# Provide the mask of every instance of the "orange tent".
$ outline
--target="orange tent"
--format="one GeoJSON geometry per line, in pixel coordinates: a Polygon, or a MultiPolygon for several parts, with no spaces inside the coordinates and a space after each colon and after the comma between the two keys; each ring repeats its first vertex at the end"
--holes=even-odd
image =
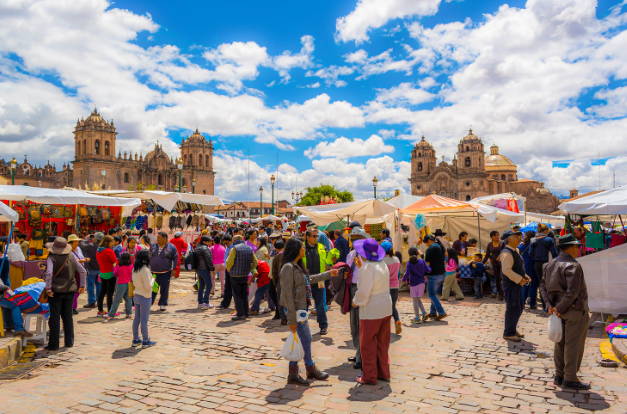
{"type": "Polygon", "coordinates": [[[448,210],[465,209],[470,208],[476,210],[476,207],[468,203],[436,195],[430,195],[402,209],[403,212],[410,213],[414,210],[428,211],[429,210],[448,210]]]}

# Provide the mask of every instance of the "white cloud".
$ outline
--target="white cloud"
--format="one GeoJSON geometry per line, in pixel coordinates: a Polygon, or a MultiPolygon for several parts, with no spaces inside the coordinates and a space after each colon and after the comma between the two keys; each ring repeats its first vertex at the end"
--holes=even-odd
{"type": "Polygon", "coordinates": [[[334,85],[335,86],[338,88],[344,87],[348,85],[347,81],[339,80],[335,82],[334,85]]]}
{"type": "Polygon", "coordinates": [[[291,78],[289,73],[291,69],[296,68],[309,69],[313,64],[314,38],[309,35],[301,36],[302,47],[300,52],[296,54],[286,51],[281,55],[274,57],[272,63],[272,67],[276,70],[282,78],[282,83],[287,83],[291,78]]]}
{"type": "Polygon", "coordinates": [[[356,138],[352,140],[344,137],[341,137],[332,142],[320,142],[314,148],[310,148],[304,151],[305,156],[312,158],[317,157],[328,158],[332,157],[340,159],[346,159],[361,156],[376,156],[381,154],[394,152],[394,147],[390,145],[385,145],[383,139],[377,135],[373,135],[364,141],[364,140],[356,138]]]}
{"type": "Polygon", "coordinates": [[[212,79],[224,83],[221,88],[231,92],[239,91],[243,86],[242,80],[248,80],[255,79],[258,75],[258,67],[264,65],[268,65],[270,60],[265,47],[261,47],[255,42],[234,42],[230,44],[221,44],[217,48],[209,50],[203,53],[203,57],[215,65],[215,69],[213,73],[212,79]]]}
{"type": "Polygon", "coordinates": [[[411,75],[414,67],[419,60],[418,57],[412,57],[408,60],[404,59],[395,60],[392,55],[392,48],[372,57],[368,57],[368,53],[362,49],[355,52],[344,56],[346,62],[356,64],[355,68],[361,75],[355,80],[363,80],[373,75],[383,74],[390,71],[403,72],[407,75],[411,75]]]}
{"type": "Polygon", "coordinates": [[[384,103],[388,106],[402,106],[407,104],[412,105],[418,105],[423,103],[432,101],[434,99],[435,95],[418,88],[414,88],[413,84],[409,83],[402,83],[399,85],[389,89],[377,89],[377,96],[376,101],[384,103]]]}
{"type": "Polygon", "coordinates": [[[344,81],[338,81],[339,76],[344,76],[352,74],[356,71],[352,68],[347,66],[338,67],[340,66],[328,66],[330,67],[323,68],[316,71],[308,71],[304,76],[311,77],[318,77],[324,79],[327,85],[331,85],[333,84],[338,87],[345,86],[348,84],[344,81]]]}
{"type": "Polygon", "coordinates": [[[337,19],[335,38],[336,42],[345,42],[354,41],[358,44],[369,40],[368,33],[371,29],[379,28],[389,21],[395,19],[415,16],[419,17],[433,15],[438,11],[440,0],[359,0],[354,10],[348,15],[337,19]]]}
{"type": "Polygon", "coordinates": [[[392,138],[396,135],[396,131],[394,130],[382,129],[378,131],[378,134],[385,139],[392,138]]]}
{"type": "Polygon", "coordinates": [[[308,88],[319,88],[321,86],[320,82],[314,82],[316,83],[306,85],[305,87],[308,88]]]}

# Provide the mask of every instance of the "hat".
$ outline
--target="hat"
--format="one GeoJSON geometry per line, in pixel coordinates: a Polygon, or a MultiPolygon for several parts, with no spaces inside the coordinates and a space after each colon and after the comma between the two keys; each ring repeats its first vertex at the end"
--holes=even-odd
{"type": "Polygon", "coordinates": [[[272,233],[271,233],[269,237],[272,238],[280,238],[282,237],[282,233],[277,231],[276,231],[272,233]]]}
{"type": "Polygon", "coordinates": [[[312,228],[316,228],[319,226],[313,222],[309,221],[311,222],[308,222],[307,226],[305,226],[309,229],[312,228]]]}
{"type": "Polygon", "coordinates": [[[104,237],[104,233],[102,232],[96,232],[94,236],[94,240],[98,241],[102,241],[102,240],[104,237]]]}
{"type": "Polygon", "coordinates": [[[206,229],[204,229],[201,231],[201,235],[205,235],[209,233],[210,232],[206,229]]]}
{"type": "Polygon", "coordinates": [[[355,227],[362,227],[362,226],[359,222],[355,221],[354,221],[350,223],[348,227],[349,229],[353,229],[355,227]]]}
{"type": "Polygon", "coordinates": [[[282,238],[287,239],[291,238],[292,236],[291,232],[287,231],[285,231],[284,233],[283,231],[282,238]]]}
{"type": "Polygon", "coordinates": [[[352,231],[349,236],[351,237],[355,236],[359,236],[367,239],[370,238],[370,234],[369,236],[362,227],[354,227],[352,230],[352,231]]]}
{"type": "Polygon", "coordinates": [[[364,240],[356,240],[353,244],[357,253],[368,260],[376,261],[380,261],[385,257],[385,252],[383,248],[373,239],[366,239],[364,240]]]}
{"type": "Polygon", "coordinates": [[[434,232],[434,236],[438,237],[440,236],[444,236],[448,233],[442,232],[442,230],[440,229],[436,229],[435,234],[434,232]]]}
{"type": "Polygon", "coordinates": [[[573,245],[578,245],[581,243],[571,234],[567,234],[563,236],[560,236],[556,248],[562,248],[567,247],[573,245]]]}
{"type": "Polygon", "coordinates": [[[383,248],[386,253],[392,249],[392,244],[388,242],[385,242],[381,243],[381,245],[382,249],[383,248]]]}
{"type": "Polygon", "coordinates": [[[70,243],[76,241],[80,241],[84,240],[80,238],[74,234],[72,234],[68,237],[67,242],[68,243],[70,243]]]}
{"type": "Polygon", "coordinates": [[[68,244],[68,243],[66,239],[61,237],[57,237],[54,242],[49,249],[50,253],[58,255],[67,254],[71,253],[72,249],[68,244]]]}
{"type": "Polygon", "coordinates": [[[501,240],[506,240],[513,235],[522,235],[522,233],[521,231],[517,231],[507,230],[501,236],[501,240]]]}
{"type": "Polygon", "coordinates": [[[182,236],[183,233],[180,231],[176,231],[174,234],[175,238],[176,237],[182,236]]]}

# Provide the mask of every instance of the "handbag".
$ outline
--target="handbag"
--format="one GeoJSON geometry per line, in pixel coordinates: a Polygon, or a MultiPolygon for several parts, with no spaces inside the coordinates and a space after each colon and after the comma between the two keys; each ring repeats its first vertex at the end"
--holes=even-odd
{"type": "Polygon", "coordinates": [[[52,218],[63,218],[64,216],[64,210],[65,210],[63,206],[56,206],[56,205],[51,207],[52,214],[51,215],[52,218]]]}
{"type": "Polygon", "coordinates": [[[52,214],[52,206],[48,204],[46,204],[41,206],[41,212],[42,216],[46,216],[50,217],[52,214]]]}
{"type": "MultiPolygon", "coordinates": [[[[48,303],[48,299],[49,297],[46,290],[45,289],[40,297],[39,303],[48,303]],[[41,298],[44,297],[43,299],[41,298]]],[[[60,272],[64,269],[69,259],[69,255],[67,255],[66,259],[63,264],[57,271],[53,276],[52,279],[56,278],[60,272]]]]}
{"type": "Polygon", "coordinates": [[[30,206],[28,209],[29,219],[30,224],[31,222],[31,226],[36,223],[41,222],[42,217],[41,216],[41,210],[39,206],[30,206]]]}
{"type": "Polygon", "coordinates": [[[89,217],[93,218],[97,218],[98,216],[98,207],[96,206],[88,206],[87,208],[89,217]]]}
{"type": "Polygon", "coordinates": [[[74,211],[72,207],[70,206],[66,206],[64,209],[64,217],[67,218],[73,218],[74,216],[74,211]]]}

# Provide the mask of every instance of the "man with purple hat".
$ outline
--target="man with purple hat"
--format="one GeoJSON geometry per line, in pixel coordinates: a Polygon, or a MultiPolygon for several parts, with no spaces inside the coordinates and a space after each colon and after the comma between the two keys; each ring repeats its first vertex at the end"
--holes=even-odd
{"type": "Polygon", "coordinates": [[[354,244],[357,254],[354,261],[359,270],[359,277],[357,285],[357,290],[352,300],[352,307],[359,307],[359,338],[362,363],[362,375],[356,378],[357,382],[364,384],[376,384],[378,378],[388,382],[391,376],[389,366],[390,324],[392,313],[392,301],[389,289],[389,272],[386,264],[382,260],[385,256],[385,250],[373,239],[357,240],[354,244]]]}

